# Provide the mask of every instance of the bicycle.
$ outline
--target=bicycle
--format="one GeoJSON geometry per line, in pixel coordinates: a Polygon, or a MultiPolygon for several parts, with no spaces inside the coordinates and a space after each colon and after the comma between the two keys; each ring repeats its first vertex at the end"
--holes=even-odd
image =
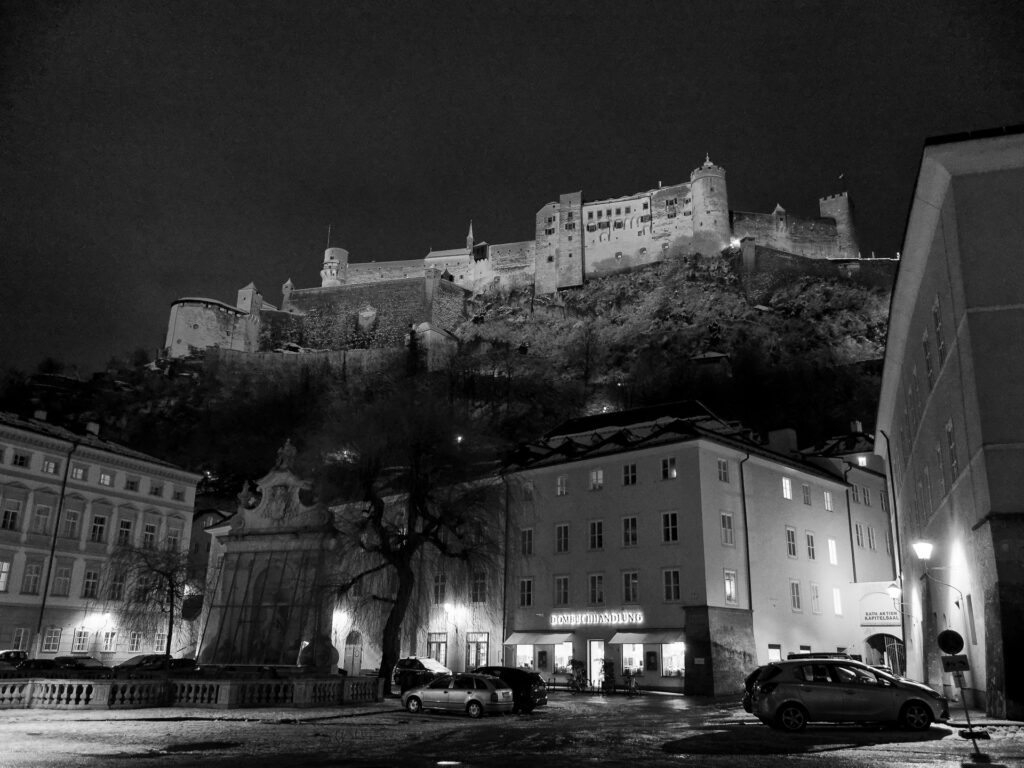
{"type": "Polygon", "coordinates": [[[570,693],[583,693],[587,691],[588,683],[586,676],[586,669],[582,662],[571,660],[571,675],[568,681],[568,685],[570,693]]]}
{"type": "Polygon", "coordinates": [[[643,692],[636,679],[635,675],[627,672],[623,674],[624,684],[624,693],[629,696],[637,696],[642,695],[643,692]]]}

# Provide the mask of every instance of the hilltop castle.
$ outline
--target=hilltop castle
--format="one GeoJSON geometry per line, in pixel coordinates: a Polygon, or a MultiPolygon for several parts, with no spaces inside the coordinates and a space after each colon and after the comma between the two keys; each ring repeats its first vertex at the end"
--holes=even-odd
{"type": "Polygon", "coordinates": [[[425,258],[390,262],[350,263],[346,249],[329,246],[324,253],[320,287],[299,289],[289,280],[283,284],[281,309],[266,302],[252,283],[239,290],[235,306],[209,298],[182,298],[172,303],[165,348],[168,357],[181,357],[210,346],[246,352],[267,351],[289,346],[315,349],[384,348],[401,346],[412,328],[430,345],[448,335],[462,316],[465,297],[490,290],[532,289],[539,296],[582,285],[587,279],[696,253],[715,254],[742,240],[768,250],[814,259],[859,259],[852,208],[846,192],[819,199],[820,218],[792,217],[779,205],[770,214],[729,211],[724,169],[707,160],[691,172],[689,181],[616,198],[587,201],[581,191],[562,194],[536,211],[533,240],[496,244],[475,241],[471,223],[465,247],[429,252],[425,258]]]}

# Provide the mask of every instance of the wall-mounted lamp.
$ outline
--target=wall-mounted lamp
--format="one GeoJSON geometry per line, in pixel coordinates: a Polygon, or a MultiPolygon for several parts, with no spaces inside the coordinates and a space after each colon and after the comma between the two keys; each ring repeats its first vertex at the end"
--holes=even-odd
{"type": "Polygon", "coordinates": [[[886,591],[893,601],[897,601],[901,597],[902,591],[899,585],[894,582],[887,586],[886,591]]]}
{"type": "Polygon", "coordinates": [[[911,546],[917,558],[921,560],[927,561],[930,559],[934,546],[931,542],[925,541],[915,541],[911,546]]]}

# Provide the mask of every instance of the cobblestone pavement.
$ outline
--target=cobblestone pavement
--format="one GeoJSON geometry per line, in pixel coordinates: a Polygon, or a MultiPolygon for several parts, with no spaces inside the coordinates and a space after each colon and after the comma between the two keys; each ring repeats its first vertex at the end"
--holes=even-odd
{"type": "MultiPolygon", "coordinates": [[[[787,735],[767,728],[732,702],[650,695],[637,698],[582,696],[554,693],[550,705],[530,715],[493,717],[475,721],[457,714],[407,714],[395,699],[367,706],[305,710],[235,710],[161,709],[76,713],[35,710],[8,710],[0,713],[0,766],[109,766],[141,760],[148,766],[390,766],[484,765],[537,766],[617,765],[650,768],[685,765],[776,767],[780,764],[881,767],[918,765],[953,767],[972,764],[972,744],[958,735],[959,718],[950,726],[935,725],[923,735],[893,729],[814,725],[801,734],[787,735]]],[[[975,714],[990,736],[978,745],[993,765],[1024,766],[1024,723],[996,723],[975,714]]]]}

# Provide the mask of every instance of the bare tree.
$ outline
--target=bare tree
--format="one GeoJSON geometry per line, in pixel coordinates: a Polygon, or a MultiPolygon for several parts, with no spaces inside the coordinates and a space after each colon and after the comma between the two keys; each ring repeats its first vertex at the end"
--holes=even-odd
{"type": "Polygon", "coordinates": [[[503,513],[500,482],[493,480],[494,445],[486,444],[456,403],[425,379],[403,379],[395,386],[377,390],[371,402],[346,402],[335,416],[333,461],[325,473],[325,490],[335,502],[331,507],[339,539],[336,592],[382,618],[380,676],[388,675],[400,656],[403,627],[416,609],[415,595],[423,574],[443,567],[460,579],[481,568],[497,574],[495,564],[500,548],[503,513]]]}

